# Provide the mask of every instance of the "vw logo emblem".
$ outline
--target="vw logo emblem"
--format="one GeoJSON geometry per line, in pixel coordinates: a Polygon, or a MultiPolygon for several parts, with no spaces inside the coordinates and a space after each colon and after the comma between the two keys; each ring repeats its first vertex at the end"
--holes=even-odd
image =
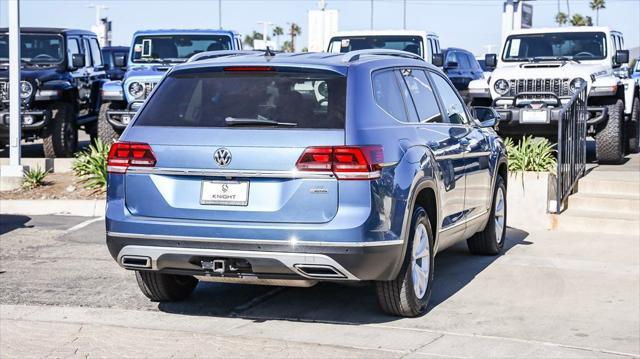
{"type": "Polygon", "coordinates": [[[229,165],[231,161],[232,157],[231,153],[228,149],[224,148],[220,148],[215,151],[214,155],[214,159],[217,164],[221,167],[225,167],[229,165]]]}

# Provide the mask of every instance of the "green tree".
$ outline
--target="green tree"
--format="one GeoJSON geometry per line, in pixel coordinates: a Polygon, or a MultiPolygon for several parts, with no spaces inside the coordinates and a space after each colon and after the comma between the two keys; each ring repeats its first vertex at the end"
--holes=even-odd
{"type": "Polygon", "coordinates": [[[601,9],[605,9],[605,0],[593,0],[590,2],[590,6],[592,10],[596,11],[596,25],[599,25],[599,10],[601,9]]]}
{"type": "Polygon", "coordinates": [[[281,50],[285,52],[293,52],[293,50],[292,43],[289,41],[284,41],[283,46],[282,44],[281,50]]]}
{"type": "Polygon", "coordinates": [[[278,26],[275,26],[272,31],[272,36],[276,37],[276,44],[278,48],[280,45],[280,36],[283,35],[284,35],[284,31],[282,27],[278,26]]]}
{"type": "Polygon", "coordinates": [[[254,44],[254,40],[262,40],[263,38],[263,34],[254,30],[251,35],[246,35],[244,38],[243,43],[253,48],[254,44]]]}
{"type": "Polygon", "coordinates": [[[295,23],[291,22],[288,35],[290,35],[290,52],[295,52],[295,41],[296,37],[300,35],[302,32],[301,27],[295,23]]]}
{"type": "Polygon", "coordinates": [[[574,26],[591,26],[593,25],[591,16],[586,16],[586,17],[580,14],[575,14],[570,18],[570,23],[574,26]]]}
{"type": "Polygon", "coordinates": [[[565,25],[568,21],[568,17],[566,13],[562,12],[558,12],[555,18],[555,22],[558,23],[559,26],[561,26],[565,25]]]}

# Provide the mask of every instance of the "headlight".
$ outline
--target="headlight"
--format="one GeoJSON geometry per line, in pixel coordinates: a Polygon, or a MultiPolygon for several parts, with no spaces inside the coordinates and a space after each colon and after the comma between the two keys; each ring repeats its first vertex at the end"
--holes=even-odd
{"type": "Polygon", "coordinates": [[[502,96],[503,95],[507,94],[509,91],[509,84],[506,80],[500,79],[494,83],[494,88],[497,93],[502,96]]]}
{"type": "Polygon", "coordinates": [[[587,81],[582,78],[574,78],[570,83],[569,87],[572,94],[579,90],[583,85],[583,84],[587,81]]]}
{"type": "Polygon", "coordinates": [[[144,92],[144,87],[141,83],[137,82],[133,82],[128,86],[128,91],[130,95],[136,98],[138,98],[142,96],[144,92]]]}
{"type": "Polygon", "coordinates": [[[29,99],[33,92],[33,86],[27,81],[21,81],[20,84],[20,97],[23,99],[29,99]]]}

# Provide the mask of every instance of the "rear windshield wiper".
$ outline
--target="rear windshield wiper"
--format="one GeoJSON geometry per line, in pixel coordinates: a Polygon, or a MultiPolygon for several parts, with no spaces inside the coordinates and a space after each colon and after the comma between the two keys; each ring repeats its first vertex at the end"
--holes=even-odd
{"type": "Polygon", "coordinates": [[[278,126],[295,127],[299,124],[288,122],[280,122],[273,120],[260,116],[256,118],[243,118],[225,117],[225,123],[229,126],[249,126],[253,125],[274,126],[278,126]]]}

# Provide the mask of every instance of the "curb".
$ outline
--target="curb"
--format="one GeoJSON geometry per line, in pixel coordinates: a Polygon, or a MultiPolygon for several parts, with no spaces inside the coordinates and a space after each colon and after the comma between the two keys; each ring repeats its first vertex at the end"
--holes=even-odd
{"type": "MultiPolygon", "coordinates": [[[[32,169],[39,168],[44,170],[48,170],[53,173],[66,173],[72,171],[72,166],[74,158],[22,158],[22,165],[23,165],[32,169]]],[[[0,158],[0,165],[4,166],[9,164],[9,158],[0,158]]]]}
{"type": "Polygon", "coordinates": [[[104,200],[94,199],[96,200],[0,200],[0,214],[43,215],[67,215],[93,217],[101,217],[105,215],[106,201],[104,200]]]}

